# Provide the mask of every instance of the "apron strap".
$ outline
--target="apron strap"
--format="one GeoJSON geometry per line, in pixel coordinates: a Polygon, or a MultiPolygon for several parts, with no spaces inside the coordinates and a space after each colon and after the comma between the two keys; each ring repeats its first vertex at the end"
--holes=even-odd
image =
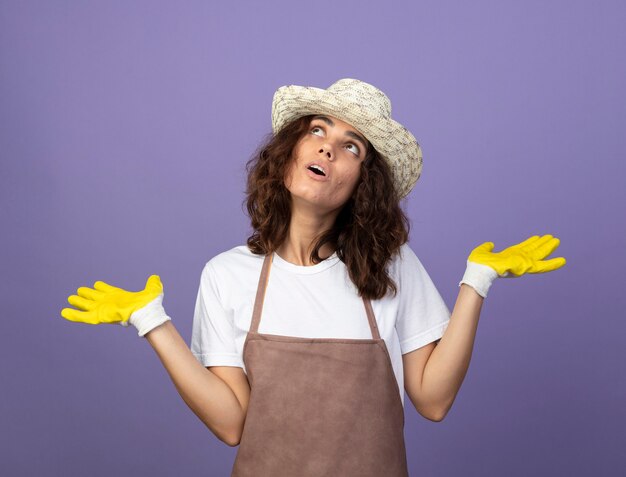
{"type": "MultiPolygon", "coordinates": [[[[273,257],[273,252],[265,256],[257,288],[250,331],[256,333],[258,332],[265,294],[273,257]]],[[[380,339],[380,335],[375,317],[370,300],[362,297],[364,304],[371,332],[374,339],[380,339]]]]}
{"type": "Polygon", "coordinates": [[[261,312],[263,305],[266,287],[269,276],[270,268],[273,257],[272,253],[265,256],[257,288],[250,331],[257,334],[260,322],[261,312]]]}
{"type": "Polygon", "coordinates": [[[377,324],[373,310],[370,300],[363,297],[363,300],[365,307],[373,339],[379,340],[380,336],[377,324]]]}

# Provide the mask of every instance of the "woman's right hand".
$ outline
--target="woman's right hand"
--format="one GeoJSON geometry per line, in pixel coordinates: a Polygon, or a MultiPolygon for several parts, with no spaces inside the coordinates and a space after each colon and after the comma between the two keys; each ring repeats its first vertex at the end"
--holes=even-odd
{"type": "Polygon", "coordinates": [[[93,288],[81,287],[77,290],[77,295],[70,295],[67,302],[79,309],[65,308],[61,311],[62,317],[70,321],[92,324],[119,323],[126,327],[130,323],[138,329],[139,336],[143,336],[152,329],[170,319],[166,314],[162,306],[163,295],[163,286],[158,275],[152,275],[148,278],[144,291],[132,292],[113,286],[101,281],[96,281],[93,288]]]}

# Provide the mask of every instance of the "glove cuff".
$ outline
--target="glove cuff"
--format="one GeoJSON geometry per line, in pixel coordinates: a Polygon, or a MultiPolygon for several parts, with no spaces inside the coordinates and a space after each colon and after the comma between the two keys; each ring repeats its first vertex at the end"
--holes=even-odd
{"type": "Polygon", "coordinates": [[[467,260],[467,267],[463,277],[458,286],[460,287],[463,282],[475,289],[478,294],[484,298],[486,298],[489,290],[493,282],[498,276],[497,271],[488,266],[467,260]]]}
{"type": "Polygon", "coordinates": [[[162,305],[163,293],[162,293],[153,300],[143,307],[132,313],[128,321],[138,330],[138,336],[142,337],[150,331],[158,326],[171,319],[166,313],[162,305]]]}

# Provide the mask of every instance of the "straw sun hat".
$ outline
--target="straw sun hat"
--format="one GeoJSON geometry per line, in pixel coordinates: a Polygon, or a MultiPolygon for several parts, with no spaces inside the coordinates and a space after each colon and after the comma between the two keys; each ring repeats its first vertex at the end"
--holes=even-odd
{"type": "Polygon", "coordinates": [[[345,78],[337,81],[326,89],[305,86],[289,85],[278,88],[274,94],[272,106],[272,126],[274,135],[290,122],[302,116],[313,114],[326,114],[337,118],[350,124],[365,136],[389,165],[392,172],[394,183],[400,199],[408,195],[420,176],[422,167],[422,151],[414,136],[403,126],[391,118],[391,102],[384,93],[372,85],[356,79],[345,78]]]}

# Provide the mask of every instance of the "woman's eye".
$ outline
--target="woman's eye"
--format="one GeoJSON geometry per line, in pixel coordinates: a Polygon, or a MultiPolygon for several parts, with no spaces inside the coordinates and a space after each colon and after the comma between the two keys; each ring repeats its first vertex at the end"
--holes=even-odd
{"type": "Polygon", "coordinates": [[[352,146],[354,149],[355,154],[358,156],[360,153],[360,149],[354,144],[350,143],[349,145],[348,143],[348,146],[352,146]]]}
{"type": "Polygon", "coordinates": [[[311,130],[312,133],[315,134],[314,131],[317,130],[322,131],[322,128],[321,128],[317,126],[315,128],[314,126],[311,130]]]}

